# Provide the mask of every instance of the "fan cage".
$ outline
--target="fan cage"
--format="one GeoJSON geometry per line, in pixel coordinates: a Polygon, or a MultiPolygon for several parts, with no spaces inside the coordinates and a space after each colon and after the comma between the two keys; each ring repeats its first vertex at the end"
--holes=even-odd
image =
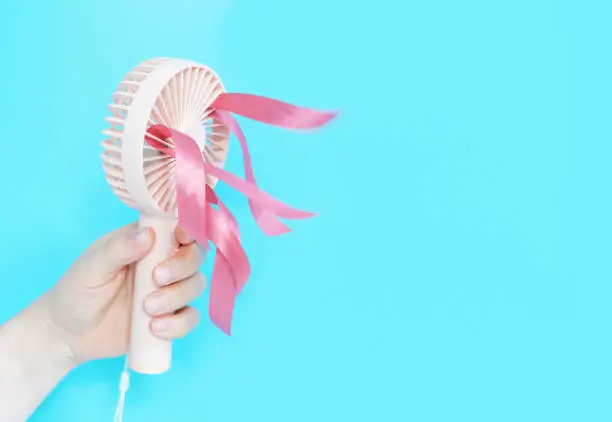
{"type": "MultiPolygon", "coordinates": [[[[140,140],[123,138],[124,125],[129,116],[131,105],[145,82],[157,68],[173,58],[160,58],[146,61],[132,69],[120,83],[112,96],[113,102],[109,105],[110,115],[105,119],[110,126],[102,132],[108,137],[102,143],[103,148],[102,159],[106,178],[114,193],[127,205],[134,208],[140,208],[129,192],[125,179],[122,151],[125,142],[142,142],[142,164],[148,193],[160,213],[173,216],[177,216],[176,164],[173,156],[157,151],[146,143],[143,132],[140,140]]],[[[158,95],[149,115],[147,127],[158,124],[164,125],[186,133],[196,140],[205,160],[209,163],[218,167],[223,167],[227,155],[229,140],[229,128],[210,116],[211,111],[208,107],[216,97],[225,90],[215,72],[204,66],[192,65],[176,73],[165,85],[158,95]]],[[[216,184],[216,179],[208,176],[206,183],[212,186],[216,184]]],[[[171,149],[173,145],[172,139],[164,140],[171,149]]]]}

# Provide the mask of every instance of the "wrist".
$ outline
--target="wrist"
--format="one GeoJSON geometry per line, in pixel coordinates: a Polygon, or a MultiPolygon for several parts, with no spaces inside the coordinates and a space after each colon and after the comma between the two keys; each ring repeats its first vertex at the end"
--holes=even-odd
{"type": "Polygon", "coordinates": [[[20,351],[22,355],[26,354],[30,359],[47,362],[60,373],[67,373],[76,367],[76,362],[69,338],[53,321],[48,304],[47,295],[43,295],[12,320],[7,323],[7,330],[20,333],[20,345],[24,350],[20,351]]]}
{"type": "Polygon", "coordinates": [[[0,406],[0,421],[11,420],[27,420],[34,410],[63,378],[76,366],[71,349],[50,319],[44,296],[0,327],[0,387],[0,395],[2,395],[2,406],[0,406]]]}

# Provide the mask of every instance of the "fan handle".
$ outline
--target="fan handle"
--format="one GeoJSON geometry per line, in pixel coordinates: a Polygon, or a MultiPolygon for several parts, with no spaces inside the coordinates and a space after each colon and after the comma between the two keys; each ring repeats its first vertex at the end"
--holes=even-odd
{"type": "Polygon", "coordinates": [[[153,277],[153,271],[157,265],[171,256],[178,247],[174,232],[177,225],[177,220],[163,219],[141,214],[139,222],[139,227],[151,227],[155,232],[155,242],[149,254],[143,259],[135,264],[132,314],[131,321],[129,357],[130,368],[137,373],[146,374],[160,374],[169,370],[171,365],[171,357],[172,345],[170,341],[160,339],[152,334],[150,326],[151,316],[144,310],[144,300],[151,293],[159,288],[153,277]]]}

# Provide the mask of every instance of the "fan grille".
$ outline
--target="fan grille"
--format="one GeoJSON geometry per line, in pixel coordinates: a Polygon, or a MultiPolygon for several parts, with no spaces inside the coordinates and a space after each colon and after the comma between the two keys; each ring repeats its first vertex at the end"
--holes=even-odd
{"type": "MultiPolygon", "coordinates": [[[[143,169],[147,190],[157,209],[165,214],[176,215],[176,178],[175,159],[154,149],[144,141],[144,132],[139,140],[123,139],[124,126],[130,114],[130,107],[146,80],[159,66],[172,59],[161,58],[146,61],[137,66],[127,74],[112,97],[113,101],[109,106],[110,114],[106,119],[110,126],[102,132],[108,137],[102,142],[103,149],[102,158],[107,181],[116,195],[130,207],[139,208],[129,191],[125,181],[122,151],[125,142],[141,142],[143,169]]],[[[192,65],[178,72],[168,81],[158,95],[148,117],[147,127],[157,124],[165,125],[188,134],[197,142],[205,160],[210,164],[220,167],[224,165],[229,143],[229,129],[211,117],[208,107],[217,96],[224,91],[223,87],[217,76],[205,66],[192,65]]],[[[213,187],[217,181],[210,176],[206,182],[213,187]]],[[[171,148],[173,140],[165,140],[171,148]]]]}

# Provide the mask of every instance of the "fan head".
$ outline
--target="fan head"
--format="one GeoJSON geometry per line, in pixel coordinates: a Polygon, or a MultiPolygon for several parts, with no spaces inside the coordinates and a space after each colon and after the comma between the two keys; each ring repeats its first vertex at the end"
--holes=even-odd
{"type": "MultiPolygon", "coordinates": [[[[115,194],[127,205],[149,215],[165,218],[177,218],[175,159],[149,146],[145,140],[145,133],[150,126],[161,124],[185,133],[196,141],[206,161],[218,167],[223,167],[227,155],[229,140],[229,129],[211,117],[209,107],[218,95],[225,91],[219,77],[207,66],[181,59],[157,58],[141,63],[127,74],[112,96],[113,102],[109,105],[110,115],[105,119],[111,126],[102,132],[108,137],[101,143],[103,148],[102,159],[106,178],[115,194]]],[[[217,182],[214,178],[208,177],[207,182],[211,187],[217,182]]],[[[172,146],[172,140],[166,141],[172,146]]]]}

